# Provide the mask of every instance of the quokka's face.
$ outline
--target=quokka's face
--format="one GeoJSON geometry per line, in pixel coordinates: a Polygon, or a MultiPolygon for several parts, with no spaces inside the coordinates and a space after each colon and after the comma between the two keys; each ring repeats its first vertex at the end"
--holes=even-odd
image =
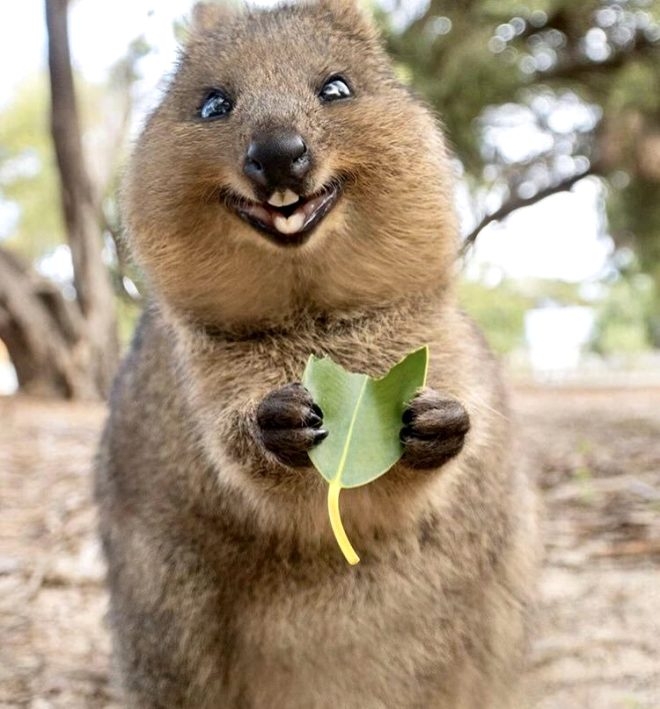
{"type": "Polygon", "coordinates": [[[246,226],[244,238],[256,238],[281,247],[300,247],[339,213],[350,209],[353,192],[367,189],[372,200],[380,188],[383,192],[375,199],[385,210],[397,194],[388,194],[387,178],[410,168],[418,157],[398,137],[410,121],[407,111],[414,105],[397,80],[372,28],[353,6],[341,0],[319,1],[267,11],[236,13],[201,7],[197,13],[207,13],[193,32],[169,91],[147,129],[139,152],[160,170],[152,178],[162,199],[158,207],[194,205],[227,225],[223,217],[231,216],[233,227],[246,226]]]}
{"type": "Polygon", "coordinates": [[[208,322],[263,322],[303,308],[325,312],[384,303],[409,289],[434,288],[451,264],[455,232],[448,161],[442,137],[431,114],[398,82],[374,29],[350,0],[310,0],[271,10],[234,12],[217,6],[199,6],[181,61],[159,107],[152,114],[137,144],[124,185],[123,211],[133,252],[158,294],[173,306],[208,322]]]}

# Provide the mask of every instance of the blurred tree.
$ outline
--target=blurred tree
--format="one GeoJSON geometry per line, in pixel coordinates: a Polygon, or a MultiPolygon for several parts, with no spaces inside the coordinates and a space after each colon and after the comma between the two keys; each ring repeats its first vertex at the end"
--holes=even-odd
{"type": "Polygon", "coordinates": [[[4,244],[32,262],[61,243],[64,228],[61,210],[56,200],[47,198],[57,192],[57,171],[52,158],[52,144],[48,128],[48,92],[46,79],[39,77],[26,82],[21,88],[15,98],[0,114],[0,194],[4,204],[17,205],[15,219],[7,220],[4,244]]]}
{"type": "Polygon", "coordinates": [[[649,349],[651,334],[647,325],[649,312],[653,303],[653,284],[649,275],[640,273],[636,261],[623,269],[609,288],[606,296],[597,309],[597,317],[592,342],[593,350],[605,356],[616,355],[634,355],[649,349]]]}
{"type": "Polygon", "coordinates": [[[46,20],[48,32],[48,56],[51,96],[51,130],[60,179],[60,194],[69,247],[71,251],[76,297],[75,302],[79,311],[79,340],[75,349],[78,356],[78,373],[77,389],[82,396],[103,396],[109,388],[118,361],[118,345],[113,291],[108,273],[102,258],[103,236],[100,221],[100,195],[92,181],[84,158],[79,113],[76,99],[68,36],[68,0],[46,0],[46,20]]]}
{"type": "MultiPolygon", "coordinates": [[[[660,3],[656,0],[477,0],[380,0],[379,5],[389,7],[390,43],[402,70],[441,112],[464,171],[477,218],[466,239],[469,244],[487,224],[591,175],[596,175],[606,187],[609,228],[618,245],[635,249],[641,269],[660,284],[660,3]]],[[[120,242],[117,210],[108,194],[114,190],[116,159],[131,113],[129,88],[135,76],[135,64],[148,48],[138,39],[112,73],[111,82],[88,101],[75,102],[66,31],[67,0],[47,0],[50,47],[53,132],[58,162],[51,161],[51,142],[43,126],[49,109],[37,83],[25,86],[16,104],[4,112],[0,124],[0,194],[5,220],[7,204],[20,205],[13,232],[0,248],[0,336],[7,344],[23,389],[76,397],[100,395],[107,387],[117,354],[113,309],[127,285],[120,242]],[[44,277],[44,254],[61,243],[66,232],[73,267],[72,282],[56,284],[44,277]],[[81,132],[79,113],[92,104],[103,117],[103,130],[85,134],[86,156],[83,160],[81,132]],[[52,198],[60,180],[63,210],[54,209],[52,198]],[[42,276],[29,265],[36,261],[42,276]]],[[[505,288],[505,309],[512,319],[503,323],[497,349],[508,350],[520,341],[524,300],[505,288]]],[[[466,289],[464,296],[487,324],[499,320],[489,309],[489,292],[466,289]]],[[[656,322],[647,332],[660,344],[660,288],[656,284],[654,301],[644,312],[656,322]]]]}
{"type": "MultiPolygon", "coordinates": [[[[103,146],[94,140],[92,171],[86,163],[70,57],[67,26],[68,0],[45,0],[49,44],[50,112],[50,140],[42,125],[49,114],[44,92],[38,85],[27,87],[3,119],[3,140],[0,155],[0,186],[4,203],[20,205],[13,234],[0,249],[0,336],[9,351],[22,391],[75,398],[97,398],[106,394],[117,363],[118,349],[115,296],[107,266],[113,252],[103,208],[103,190],[114,172],[117,147],[124,140],[130,112],[129,87],[134,63],[145,50],[135,42],[126,58],[115,67],[108,93],[118,86],[123,90],[114,92],[113,125],[105,124],[103,146]],[[33,269],[31,262],[60,241],[64,231],[72,264],[72,284],[52,282],[33,269]],[[53,194],[59,186],[61,211],[57,210],[53,194]],[[56,160],[51,160],[53,146],[56,160]]],[[[97,95],[94,105],[103,106],[102,95],[97,95]]]]}
{"type": "Polygon", "coordinates": [[[498,355],[508,354],[524,346],[525,341],[524,322],[525,312],[534,305],[534,300],[520,293],[519,289],[507,281],[502,281],[494,288],[475,281],[463,281],[460,285],[459,294],[461,305],[465,308],[481,327],[490,345],[498,355]]]}
{"type": "Polygon", "coordinates": [[[641,267],[656,280],[655,343],[660,346],[660,3],[656,0],[435,0],[413,3],[418,11],[411,16],[411,4],[395,0],[390,3],[405,21],[390,25],[390,47],[413,79],[414,85],[439,110],[465,172],[478,219],[465,238],[469,245],[491,221],[503,219],[514,210],[571,187],[580,179],[597,174],[607,188],[610,231],[618,246],[632,246],[639,256],[641,267]]]}

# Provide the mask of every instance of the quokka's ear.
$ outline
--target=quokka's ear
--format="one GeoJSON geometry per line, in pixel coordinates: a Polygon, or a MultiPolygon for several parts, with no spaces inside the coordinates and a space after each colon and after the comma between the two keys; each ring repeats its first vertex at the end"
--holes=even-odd
{"type": "Polygon", "coordinates": [[[312,0],[313,5],[332,14],[341,24],[354,29],[358,29],[370,36],[377,36],[378,33],[369,13],[364,8],[364,3],[359,0],[312,0]]]}
{"type": "Polygon", "coordinates": [[[236,16],[237,12],[236,8],[230,5],[228,0],[221,0],[219,1],[211,1],[199,2],[195,4],[192,10],[191,19],[189,27],[189,31],[191,35],[207,33],[211,31],[218,26],[236,16]]]}
{"type": "Polygon", "coordinates": [[[361,12],[359,0],[317,0],[317,4],[331,10],[338,12],[352,11],[353,12],[361,12]]]}

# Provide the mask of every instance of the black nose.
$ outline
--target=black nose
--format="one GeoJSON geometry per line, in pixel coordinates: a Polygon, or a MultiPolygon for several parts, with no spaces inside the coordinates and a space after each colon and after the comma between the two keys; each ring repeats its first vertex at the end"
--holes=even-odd
{"type": "Polygon", "coordinates": [[[303,139],[297,132],[281,130],[255,135],[247,150],[244,165],[244,172],[257,186],[274,190],[288,187],[293,188],[298,187],[311,168],[311,157],[303,139]]]}

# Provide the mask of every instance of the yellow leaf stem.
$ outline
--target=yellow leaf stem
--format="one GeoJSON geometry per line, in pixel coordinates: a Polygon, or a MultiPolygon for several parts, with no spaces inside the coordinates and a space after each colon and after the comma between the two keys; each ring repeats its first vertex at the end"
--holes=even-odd
{"type": "Polygon", "coordinates": [[[337,542],[348,563],[355,566],[360,560],[349,540],[342,524],[339,507],[339,496],[341,489],[341,484],[338,478],[329,483],[328,496],[328,508],[331,526],[337,542]]]}

